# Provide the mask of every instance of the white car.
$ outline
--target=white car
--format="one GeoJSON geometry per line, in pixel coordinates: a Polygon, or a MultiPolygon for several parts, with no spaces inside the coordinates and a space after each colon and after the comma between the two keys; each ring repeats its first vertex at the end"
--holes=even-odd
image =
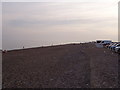
{"type": "Polygon", "coordinates": [[[120,46],[116,47],[115,48],[115,52],[120,53],[120,46]]]}

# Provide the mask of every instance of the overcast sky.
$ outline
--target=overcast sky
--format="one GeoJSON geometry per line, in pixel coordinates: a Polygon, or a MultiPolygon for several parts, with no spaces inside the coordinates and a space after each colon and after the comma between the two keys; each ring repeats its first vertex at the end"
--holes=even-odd
{"type": "Polygon", "coordinates": [[[118,0],[75,0],[73,3],[73,0],[69,0],[72,2],[64,1],[66,0],[59,2],[52,2],[55,0],[46,0],[46,2],[43,2],[43,0],[40,2],[32,3],[34,2],[14,2],[14,0],[11,0],[11,2],[6,2],[3,0],[2,7],[3,14],[2,20],[3,18],[3,29],[2,27],[3,33],[3,49],[8,49],[21,48],[22,46],[29,47],[45,45],[74,42],[82,42],[94,40],[99,39],[110,39],[114,41],[117,41],[118,37],[118,25],[117,27],[118,21],[118,0]]]}
{"type": "Polygon", "coordinates": [[[2,3],[0,1],[0,49],[2,49],[2,3]]]}

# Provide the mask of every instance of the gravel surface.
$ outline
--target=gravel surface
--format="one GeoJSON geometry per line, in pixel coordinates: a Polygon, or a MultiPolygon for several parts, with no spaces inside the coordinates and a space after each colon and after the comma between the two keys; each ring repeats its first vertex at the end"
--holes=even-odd
{"type": "Polygon", "coordinates": [[[86,43],[82,44],[72,44],[55,46],[47,47],[33,48],[29,49],[19,50],[10,51],[6,53],[3,53],[3,60],[2,64],[3,68],[3,80],[2,87],[5,88],[117,88],[118,86],[118,55],[105,48],[99,48],[94,45],[96,44],[90,43],[86,43]]]}
{"type": "Polygon", "coordinates": [[[2,89],[2,52],[0,50],[0,89],[2,89]]]}

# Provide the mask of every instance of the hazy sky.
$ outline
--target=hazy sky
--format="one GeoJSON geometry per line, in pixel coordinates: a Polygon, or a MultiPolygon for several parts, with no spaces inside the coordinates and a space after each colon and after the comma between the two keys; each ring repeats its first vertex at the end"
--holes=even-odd
{"type": "MultiPolygon", "coordinates": [[[[2,4],[2,17],[3,29],[2,27],[3,33],[3,49],[8,49],[21,48],[22,46],[29,47],[45,45],[74,42],[82,42],[99,39],[110,39],[114,41],[118,40],[118,11],[118,0],[78,0],[82,2],[70,0],[71,2],[65,1],[65,0],[60,2],[49,2],[51,1],[55,1],[53,0],[47,0],[45,1],[50,1],[48,2],[42,2],[44,0],[41,0],[41,2],[7,2],[8,1],[4,2],[2,4]]],[[[10,0],[13,1],[15,0],[10,0]]]]}
{"type": "Polygon", "coordinates": [[[0,49],[2,49],[2,3],[0,1],[0,49]]]}

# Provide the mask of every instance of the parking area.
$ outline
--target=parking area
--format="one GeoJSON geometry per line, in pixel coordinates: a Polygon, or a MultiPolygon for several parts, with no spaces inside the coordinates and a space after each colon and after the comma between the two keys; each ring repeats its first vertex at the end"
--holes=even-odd
{"type": "Polygon", "coordinates": [[[98,42],[96,40],[95,46],[96,44],[96,47],[102,48],[103,47],[108,49],[112,51],[113,52],[120,54],[120,42],[114,42],[106,40],[102,40],[98,42]]]}
{"type": "MultiPolygon", "coordinates": [[[[3,53],[2,55],[3,59],[2,66],[3,66],[2,73],[3,77],[2,82],[2,88],[117,88],[118,86],[118,79],[119,81],[118,71],[119,67],[118,66],[118,56],[117,54],[112,52],[108,49],[104,48],[97,48],[94,43],[83,43],[81,44],[74,44],[62,45],[47,47],[33,48],[29,49],[8,51],[7,53],[3,53]]],[[[101,45],[97,44],[96,45],[101,47],[101,45]]]]}

